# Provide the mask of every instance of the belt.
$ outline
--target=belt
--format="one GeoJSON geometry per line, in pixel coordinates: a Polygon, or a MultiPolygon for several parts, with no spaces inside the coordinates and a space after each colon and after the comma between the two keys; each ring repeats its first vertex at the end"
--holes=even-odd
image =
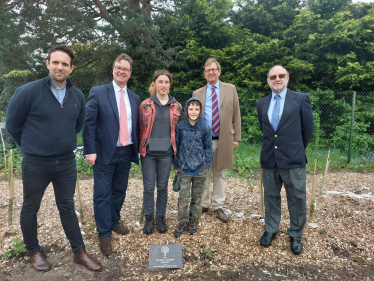
{"type": "Polygon", "coordinates": [[[219,136],[212,136],[212,140],[218,140],[219,138],[219,136]]]}

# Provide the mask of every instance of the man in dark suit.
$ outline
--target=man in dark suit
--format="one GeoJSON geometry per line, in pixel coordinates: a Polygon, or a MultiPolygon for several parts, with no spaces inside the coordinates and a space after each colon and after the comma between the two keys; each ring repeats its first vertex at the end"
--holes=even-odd
{"type": "Polygon", "coordinates": [[[126,54],[120,54],[113,63],[113,79],[111,83],[92,88],[86,105],[86,116],[83,130],[84,152],[88,164],[93,165],[94,179],[94,209],[96,225],[100,240],[100,249],[104,255],[112,254],[111,237],[112,230],[119,234],[126,235],[130,231],[124,226],[119,224],[121,208],[125,199],[131,162],[139,164],[138,156],[139,142],[138,110],[140,105],[140,98],[126,86],[131,75],[133,60],[126,54]]]}
{"type": "Polygon", "coordinates": [[[306,176],[305,167],[307,162],[305,151],[310,140],[314,129],[312,109],[308,94],[295,92],[288,89],[289,73],[281,66],[275,66],[269,71],[267,81],[273,93],[256,103],[260,127],[263,134],[263,144],[261,154],[262,175],[264,184],[265,218],[265,231],[260,240],[260,244],[265,247],[269,247],[279,229],[279,225],[281,217],[281,197],[280,193],[283,183],[285,187],[290,217],[290,226],[288,233],[290,237],[292,253],[296,255],[301,254],[302,250],[301,238],[306,221],[306,176]]]}

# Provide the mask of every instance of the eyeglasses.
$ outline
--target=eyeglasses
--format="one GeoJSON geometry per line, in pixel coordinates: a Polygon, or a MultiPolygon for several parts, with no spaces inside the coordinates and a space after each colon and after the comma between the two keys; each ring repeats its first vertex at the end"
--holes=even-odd
{"type": "Polygon", "coordinates": [[[207,69],[203,71],[206,73],[210,73],[212,70],[213,73],[219,70],[217,68],[213,68],[211,69],[207,69]]]}
{"type": "Polygon", "coordinates": [[[131,72],[131,70],[124,68],[118,67],[120,66],[115,66],[114,69],[119,72],[120,71],[125,71],[123,72],[127,73],[131,72]]]}
{"type": "Polygon", "coordinates": [[[280,75],[273,75],[268,78],[271,80],[276,80],[277,76],[280,78],[278,79],[282,79],[286,77],[286,74],[278,74],[280,75]]]}

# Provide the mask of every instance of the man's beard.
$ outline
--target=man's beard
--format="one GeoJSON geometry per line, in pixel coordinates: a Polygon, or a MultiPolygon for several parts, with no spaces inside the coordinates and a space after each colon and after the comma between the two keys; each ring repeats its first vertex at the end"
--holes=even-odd
{"type": "Polygon", "coordinates": [[[281,88],[276,89],[272,86],[270,86],[271,90],[275,93],[279,94],[281,92],[285,89],[287,88],[287,83],[284,83],[281,88]]]}

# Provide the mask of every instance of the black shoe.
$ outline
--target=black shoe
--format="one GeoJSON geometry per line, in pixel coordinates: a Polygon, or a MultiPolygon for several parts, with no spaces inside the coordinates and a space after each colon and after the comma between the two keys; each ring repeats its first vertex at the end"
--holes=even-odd
{"type": "Polygon", "coordinates": [[[303,247],[302,244],[301,239],[290,237],[291,245],[291,249],[292,253],[296,255],[300,255],[302,252],[303,247]]]}
{"type": "Polygon", "coordinates": [[[196,234],[197,232],[197,225],[196,221],[189,221],[189,234],[196,234]]]}
{"type": "Polygon", "coordinates": [[[147,215],[145,216],[146,220],[145,227],[144,225],[143,233],[148,234],[152,234],[154,231],[154,219],[153,214],[151,215],[147,215]]]}
{"type": "Polygon", "coordinates": [[[187,229],[188,225],[187,223],[179,223],[177,228],[174,232],[174,236],[178,238],[179,237],[183,234],[183,232],[187,229]]]}
{"type": "Polygon", "coordinates": [[[276,233],[274,234],[268,233],[266,230],[262,236],[261,235],[260,241],[260,245],[264,247],[269,247],[271,244],[273,239],[275,238],[276,234],[276,233]]]}
{"type": "Polygon", "coordinates": [[[159,233],[163,233],[167,232],[168,228],[164,219],[164,217],[156,217],[157,230],[159,233]]]}

